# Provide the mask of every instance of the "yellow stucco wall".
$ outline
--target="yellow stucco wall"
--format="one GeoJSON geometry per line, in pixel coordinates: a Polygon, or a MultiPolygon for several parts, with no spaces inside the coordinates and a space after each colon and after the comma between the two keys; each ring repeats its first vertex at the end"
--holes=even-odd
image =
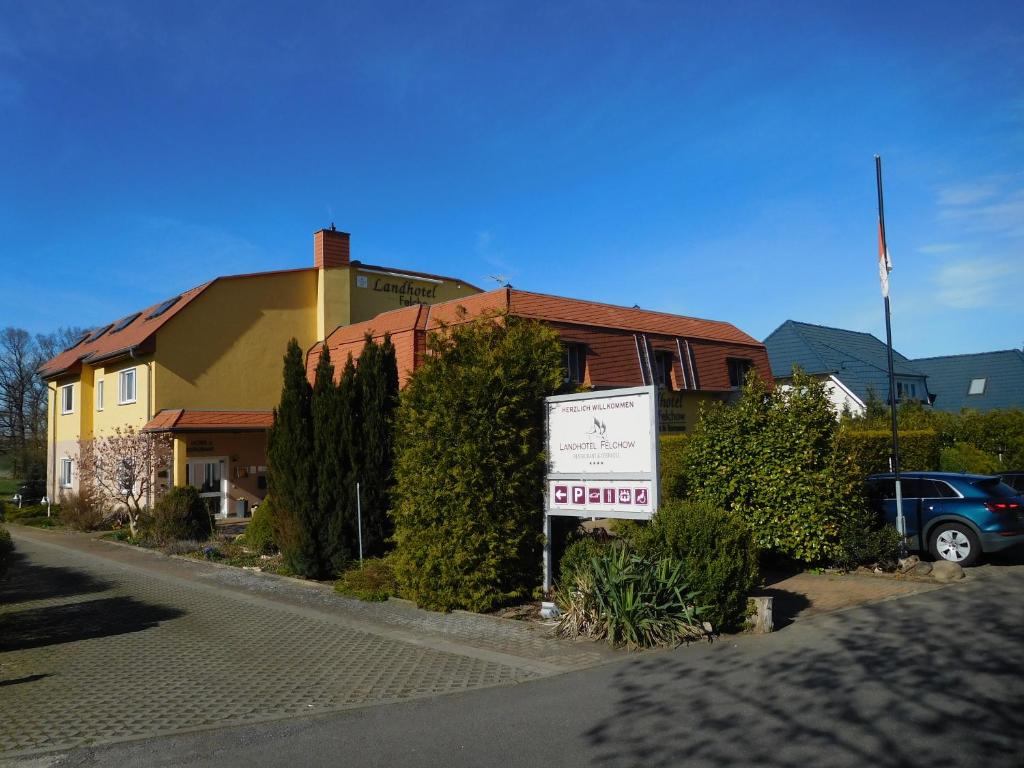
{"type": "Polygon", "coordinates": [[[371,319],[380,313],[419,303],[432,304],[476,294],[480,290],[455,280],[436,280],[417,277],[397,271],[372,270],[357,267],[351,270],[351,316],[349,322],[354,323],[371,319]]]}
{"type": "Polygon", "coordinates": [[[106,366],[93,369],[92,376],[91,396],[89,403],[92,413],[91,435],[109,435],[115,428],[131,426],[137,428],[144,426],[152,416],[152,358],[146,357],[139,359],[126,359],[110,363],[106,366]],[[135,369],[136,397],[134,402],[119,403],[120,372],[135,369]],[[100,380],[104,382],[103,410],[97,409],[96,392],[100,380]]]}
{"type": "Polygon", "coordinates": [[[318,270],[317,300],[316,317],[317,322],[316,333],[317,340],[324,339],[335,328],[349,323],[351,314],[351,287],[353,280],[347,267],[318,270]]]}
{"type": "Polygon", "coordinates": [[[154,375],[154,413],[168,408],[245,410],[270,410],[280,399],[282,361],[289,339],[295,336],[304,352],[317,338],[317,272],[313,270],[290,272],[217,280],[158,331],[154,375]]]}

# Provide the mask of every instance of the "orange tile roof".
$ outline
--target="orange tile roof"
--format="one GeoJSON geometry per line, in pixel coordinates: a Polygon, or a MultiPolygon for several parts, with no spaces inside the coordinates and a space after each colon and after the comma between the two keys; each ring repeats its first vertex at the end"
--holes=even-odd
{"type": "Polygon", "coordinates": [[[636,308],[632,308],[509,289],[510,312],[515,316],[575,324],[689,338],[694,338],[762,346],[760,342],[727,322],[703,319],[636,308]]]}
{"type": "MultiPolygon", "coordinates": [[[[165,302],[159,302],[141,310],[135,318],[121,329],[116,331],[111,327],[95,339],[82,341],[52,358],[39,367],[38,372],[43,378],[50,378],[75,369],[83,362],[95,362],[127,352],[131,349],[142,346],[150,341],[156,331],[210,285],[210,281],[182,293],[177,301],[158,317],[150,318],[150,314],[165,302]]],[[[106,327],[100,325],[94,332],[106,327]]]]}
{"type": "Polygon", "coordinates": [[[332,348],[361,338],[370,331],[374,336],[412,329],[435,329],[443,323],[452,323],[460,321],[460,308],[464,308],[471,318],[483,313],[508,311],[514,316],[568,324],[607,328],[654,334],[758,346],[763,344],[730,323],[541,294],[509,288],[501,288],[492,291],[430,305],[416,305],[386,312],[370,320],[348,326],[339,327],[328,336],[327,343],[332,348]]]}
{"type": "Polygon", "coordinates": [[[157,413],[143,429],[147,431],[179,431],[262,430],[269,429],[273,424],[273,411],[212,411],[177,409],[164,409],[157,413]]]}

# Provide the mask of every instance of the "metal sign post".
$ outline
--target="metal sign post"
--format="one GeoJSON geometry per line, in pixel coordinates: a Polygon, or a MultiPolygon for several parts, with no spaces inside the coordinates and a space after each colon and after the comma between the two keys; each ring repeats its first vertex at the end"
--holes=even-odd
{"type": "Polygon", "coordinates": [[[548,593],[552,587],[551,517],[555,515],[582,518],[595,517],[617,519],[651,519],[657,511],[659,494],[658,481],[658,389],[655,385],[546,397],[546,422],[548,465],[545,494],[544,592],[548,593]]]}

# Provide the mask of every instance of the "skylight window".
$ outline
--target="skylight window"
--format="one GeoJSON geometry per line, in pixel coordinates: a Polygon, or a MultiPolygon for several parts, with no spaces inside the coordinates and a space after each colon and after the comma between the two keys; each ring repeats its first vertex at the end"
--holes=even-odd
{"type": "Polygon", "coordinates": [[[96,340],[102,336],[113,327],[113,324],[109,324],[93,332],[87,339],[87,341],[91,342],[96,340]]]}
{"type": "Polygon", "coordinates": [[[180,300],[181,296],[177,296],[162,303],[147,316],[146,320],[156,318],[163,314],[176,303],[180,300]]]}
{"type": "Polygon", "coordinates": [[[136,312],[117,321],[111,330],[111,333],[115,333],[120,331],[133,322],[141,313],[136,312]]]}
{"type": "Polygon", "coordinates": [[[986,378],[976,378],[971,380],[969,388],[968,395],[980,395],[984,394],[987,380],[986,378]]]}
{"type": "Polygon", "coordinates": [[[68,351],[78,346],[86,340],[91,334],[91,332],[86,332],[81,335],[77,340],[64,349],[64,351],[68,351]]]}

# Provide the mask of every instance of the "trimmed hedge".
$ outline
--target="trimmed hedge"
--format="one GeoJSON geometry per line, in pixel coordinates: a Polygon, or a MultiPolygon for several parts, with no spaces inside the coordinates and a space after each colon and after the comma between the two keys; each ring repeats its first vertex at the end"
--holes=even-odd
{"type": "Polygon", "coordinates": [[[671,500],[661,506],[652,521],[633,535],[634,545],[641,553],[654,558],[671,557],[682,561],[686,580],[690,588],[697,593],[696,603],[706,606],[701,618],[710,622],[716,632],[742,629],[746,616],[748,598],[759,577],[759,550],[745,521],[738,515],[709,504],[680,500],[671,500]]]}
{"type": "Polygon", "coordinates": [[[861,525],[866,510],[861,493],[863,478],[844,450],[838,450],[835,435],[839,427],[823,384],[795,369],[791,386],[771,388],[751,370],[738,401],[733,406],[718,402],[702,408],[700,419],[688,442],[686,457],[690,498],[743,516],[759,548],[810,563],[831,561],[839,554],[841,534],[845,527],[861,525]]]}
{"type": "Polygon", "coordinates": [[[212,533],[212,518],[197,490],[191,486],[170,488],[157,502],[153,510],[152,537],[161,545],[172,541],[181,540],[206,541],[212,533]]]}
{"type": "Polygon", "coordinates": [[[659,481],[661,499],[665,500],[683,498],[687,495],[687,478],[685,461],[688,436],[684,434],[666,434],[659,437],[660,469],[659,481]]]}
{"type": "MultiPolygon", "coordinates": [[[[839,449],[850,456],[863,477],[873,474],[890,471],[889,459],[891,451],[891,430],[876,430],[862,431],[843,428],[838,435],[839,449]]],[[[940,463],[940,448],[939,435],[933,429],[900,431],[899,435],[900,457],[900,468],[904,471],[929,471],[938,470],[940,463]]]]}
{"type": "Polygon", "coordinates": [[[953,445],[943,448],[940,453],[940,467],[942,471],[981,474],[996,474],[1003,470],[997,457],[987,453],[969,443],[957,443],[953,445]]]}

